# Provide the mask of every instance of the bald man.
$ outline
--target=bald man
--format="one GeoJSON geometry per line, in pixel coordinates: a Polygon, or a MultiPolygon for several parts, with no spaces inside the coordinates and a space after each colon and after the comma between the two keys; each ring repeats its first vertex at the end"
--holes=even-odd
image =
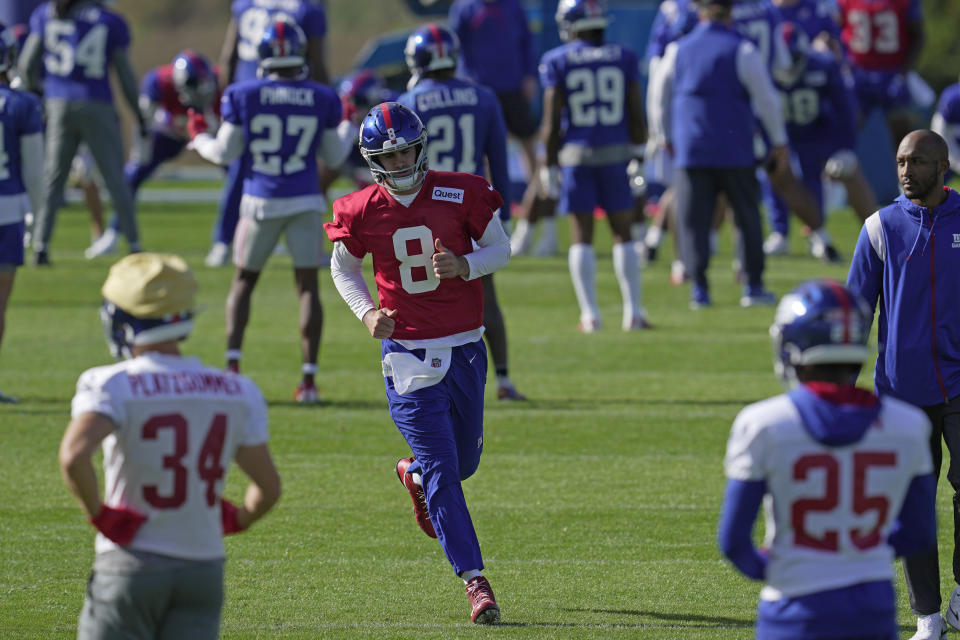
{"type": "MultiPolygon", "coordinates": [[[[947,477],[953,489],[954,521],[953,580],[960,584],[960,331],[960,194],[944,185],[944,176],[949,167],[947,146],[943,138],[929,130],[915,130],[903,138],[896,154],[898,177],[903,193],[890,205],[869,216],[861,230],[846,283],[853,293],[861,295],[875,310],[879,299],[878,356],[874,373],[877,395],[890,395],[924,409],[932,423],[931,444],[935,477],[939,477],[942,460],[942,441],[946,442],[950,457],[947,477]]],[[[911,640],[944,639],[948,628],[942,616],[937,548],[930,552],[906,557],[903,564],[912,609],[918,617],[918,630],[911,640]]],[[[946,614],[946,622],[960,630],[960,586],[954,588],[946,614]]],[[[861,498],[869,502],[870,484],[866,481],[861,498]]]]}

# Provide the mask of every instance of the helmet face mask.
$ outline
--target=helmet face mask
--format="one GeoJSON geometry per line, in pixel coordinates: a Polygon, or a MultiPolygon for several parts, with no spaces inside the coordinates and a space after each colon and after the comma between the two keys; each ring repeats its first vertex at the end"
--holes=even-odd
{"type": "Polygon", "coordinates": [[[186,106],[203,109],[210,105],[216,91],[216,85],[212,68],[207,60],[202,56],[190,50],[177,54],[172,63],[173,71],[172,76],[174,85],[177,90],[180,101],[186,106]]]}
{"type": "Polygon", "coordinates": [[[427,132],[418,116],[411,110],[395,102],[387,102],[374,106],[360,124],[359,143],[361,154],[367,162],[375,182],[394,193],[402,193],[416,189],[424,182],[428,168],[426,148],[427,132]],[[417,149],[412,165],[392,170],[386,169],[381,161],[384,154],[407,150],[411,148],[417,149]]]}
{"type": "Polygon", "coordinates": [[[285,16],[280,16],[269,23],[263,32],[257,50],[259,60],[258,77],[262,77],[272,71],[287,69],[302,69],[302,76],[306,76],[306,55],[307,39],[302,29],[294,22],[285,16]]]}
{"type": "Polygon", "coordinates": [[[866,344],[869,336],[872,314],[863,300],[838,283],[830,280],[812,280],[804,283],[782,298],[778,306],[770,333],[773,349],[775,374],[786,386],[794,386],[798,383],[796,366],[833,365],[860,365],[869,357],[870,351],[866,344]]]}
{"type": "Polygon", "coordinates": [[[109,350],[116,360],[133,357],[134,347],[185,339],[193,329],[196,281],[186,262],[177,255],[142,252],[128,255],[113,265],[101,290],[104,300],[99,315],[109,350]]]}
{"type": "Polygon", "coordinates": [[[460,44],[455,33],[444,27],[431,23],[414,31],[408,38],[404,50],[406,64],[412,75],[417,78],[423,77],[428,72],[446,69],[456,69],[459,54],[460,44]]]}
{"type": "Polygon", "coordinates": [[[560,0],[555,17],[561,39],[566,42],[576,39],[578,33],[591,30],[604,29],[608,26],[609,22],[605,0],[560,0]]]}

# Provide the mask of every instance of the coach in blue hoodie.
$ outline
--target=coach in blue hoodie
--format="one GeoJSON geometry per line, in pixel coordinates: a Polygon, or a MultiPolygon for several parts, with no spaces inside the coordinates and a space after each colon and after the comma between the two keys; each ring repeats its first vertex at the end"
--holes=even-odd
{"type": "MultiPolygon", "coordinates": [[[[947,143],[937,134],[928,130],[916,130],[904,137],[896,155],[898,178],[903,192],[893,203],[868,217],[860,233],[847,281],[848,288],[865,299],[874,309],[880,300],[875,384],[878,395],[890,395],[924,409],[932,423],[931,442],[935,478],[939,476],[942,461],[941,438],[946,442],[951,459],[947,476],[954,490],[954,581],[960,584],[960,194],[944,185],[944,176],[949,168],[947,143]]],[[[917,634],[914,638],[938,638],[947,630],[942,620],[937,550],[907,557],[903,564],[912,609],[918,616],[918,629],[930,634],[917,634]]],[[[954,589],[945,617],[951,626],[960,629],[960,585],[954,589]]]]}

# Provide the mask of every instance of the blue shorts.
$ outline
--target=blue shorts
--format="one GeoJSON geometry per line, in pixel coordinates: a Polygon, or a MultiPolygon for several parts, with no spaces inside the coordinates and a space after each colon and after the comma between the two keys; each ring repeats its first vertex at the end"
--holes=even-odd
{"type": "Polygon", "coordinates": [[[756,629],[756,640],[802,640],[806,638],[844,638],[850,640],[897,640],[896,607],[893,586],[890,581],[876,581],[774,601],[763,601],[759,602],[756,629]]]}
{"type": "Polygon", "coordinates": [[[908,87],[903,75],[897,72],[889,71],[870,71],[862,69],[853,68],[854,87],[860,108],[861,117],[865,119],[876,107],[885,112],[911,107],[912,101],[908,87]]]}
{"type": "Polygon", "coordinates": [[[24,239],[25,225],[23,221],[19,222],[0,226],[0,264],[7,265],[22,266],[24,263],[24,248],[23,243],[24,239]]]}
{"type": "MultiPolygon", "coordinates": [[[[467,570],[481,570],[483,565],[479,544],[465,500],[460,483],[476,471],[483,448],[483,394],[487,371],[486,348],[482,339],[452,349],[450,367],[443,379],[436,384],[400,395],[395,390],[392,377],[384,378],[390,414],[416,458],[407,471],[420,474],[432,522],[442,548],[457,575],[467,570]]],[[[422,360],[425,356],[424,349],[408,350],[393,340],[381,340],[381,353],[410,352],[422,360]]]]}
{"type": "Polygon", "coordinates": [[[562,213],[573,213],[591,215],[597,205],[609,214],[632,209],[634,204],[627,173],[627,162],[608,165],[562,167],[562,183],[558,211],[562,213]]]}

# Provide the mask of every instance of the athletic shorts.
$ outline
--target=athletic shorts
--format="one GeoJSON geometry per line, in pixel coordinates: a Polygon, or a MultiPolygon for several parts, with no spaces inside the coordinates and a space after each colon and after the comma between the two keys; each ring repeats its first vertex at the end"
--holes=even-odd
{"type": "Polygon", "coordinates": [[[23,245],[25,228],[25,223],[21,221],[19,222],[0,226],[0,271],[10,271],[24,264],[24,249],[23,245]]]}
{"type": "Polygon", "coordinates": [[[520,90],[498,92],[497,95],[503,113],[507,130],[511,134],[522,139],[530,138],[537,132],[538,124],[534,119],[529,103],[520,90]]]}
{"type": "Polygon", "coordinates": [[[627,162],[608,165],[561,167],[562,180],[558,211],[565,213],[592,214],[597,205],[609,213],[633,209],[634,200],[630,187],[627,171],[627,162]]]}
{"type": "Polygon", "coordinates": [[[875,71],[853,68],[854,88],[860,108],[861,115],[865,118],[876,108],[886,112],[910,107],[912,102],[908,86],[903,75],[897,72],[875,71]]]}
{"type": "Polygon", "coordinates": [[[234,265],[248,271],[261,272],[283,233],[295,269],[319,267],[320,261],[322,237],[321,232],[321,213],[317,211],[305,211],[294,215],[256,219],[242,216],[234,236],[234,265]]]}
{"type": "Polygon", "coordinates": [[[224,594],[224,560],[191,561],[123,550],[109,553],[121,556],[116,569],[100,569],[102,557],[98,556],[88,582],[86,596],[80,615],[77,640],[122,640],[134,638],[217,640],[224,594]]]}

